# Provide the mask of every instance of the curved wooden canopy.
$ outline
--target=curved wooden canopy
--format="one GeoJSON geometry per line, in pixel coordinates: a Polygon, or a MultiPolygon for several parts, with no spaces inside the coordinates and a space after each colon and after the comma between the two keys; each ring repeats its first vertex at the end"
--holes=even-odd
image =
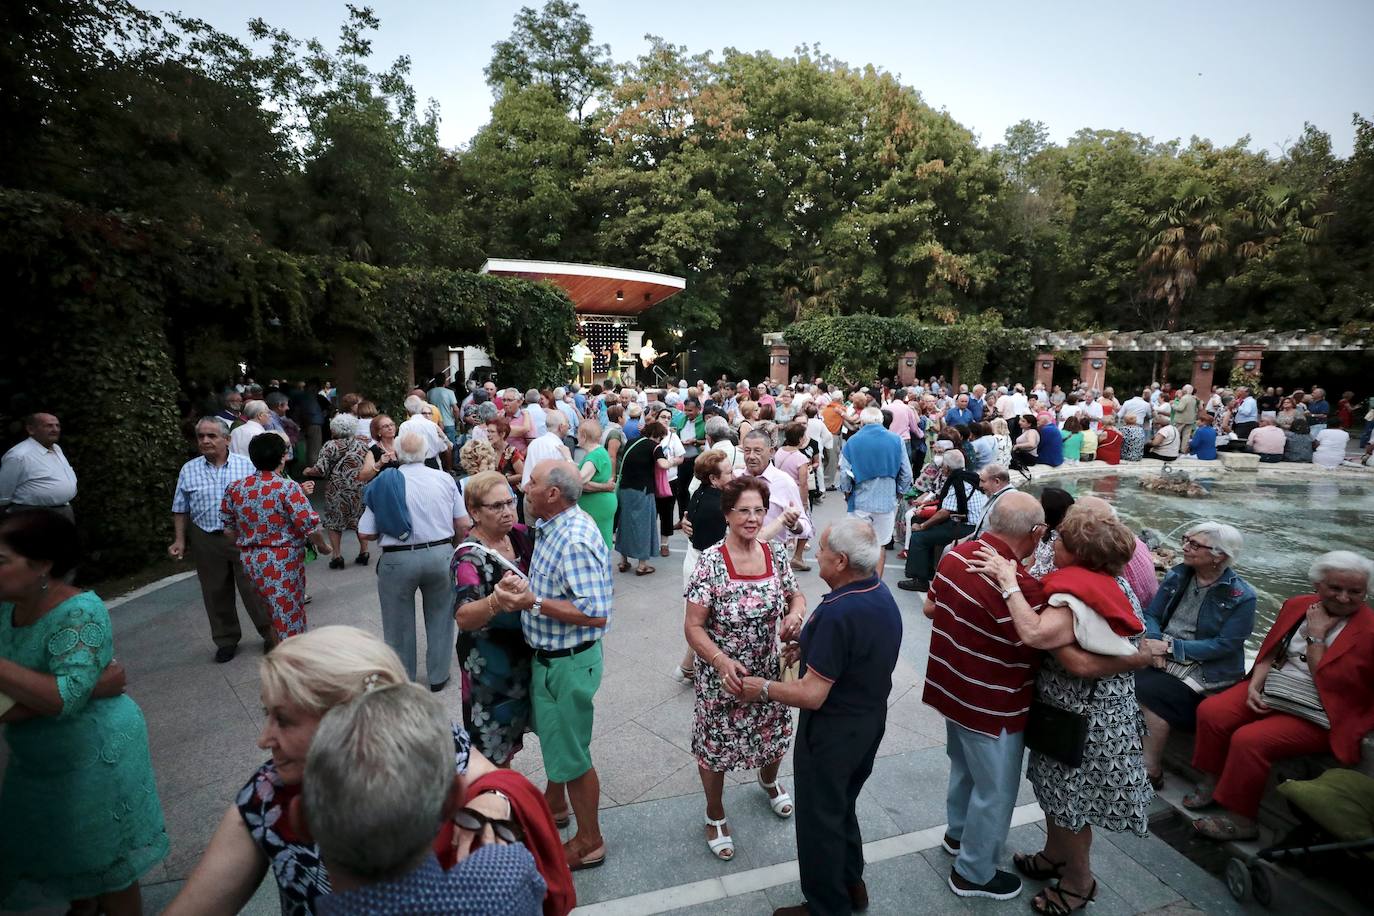
{"type": "Polygon", "coordinates": [[[562,288],[572,301],[579,315],[635,316],[686,288],[684,278],[651,272],[587,264],[546,261],[507,259],[488,259],[480,268],[479,273],[533,280],[547,280],[562,288]]]}

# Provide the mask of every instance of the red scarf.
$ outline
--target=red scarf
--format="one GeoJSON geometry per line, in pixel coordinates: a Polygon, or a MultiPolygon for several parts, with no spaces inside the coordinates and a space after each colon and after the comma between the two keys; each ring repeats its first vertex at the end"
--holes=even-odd
{"type": "Polygon", "coordinates": [[[1143,625],[1135,613],[1129,600],[1114,578],[1106,573],[1094,572],[1078,566],[1056,569],[1041,581],[1045,594],[1066,593],[1079,599],[1105,619],[1115,634],[1124,637],[1140,636],[1144,631],[1143,625]]]}

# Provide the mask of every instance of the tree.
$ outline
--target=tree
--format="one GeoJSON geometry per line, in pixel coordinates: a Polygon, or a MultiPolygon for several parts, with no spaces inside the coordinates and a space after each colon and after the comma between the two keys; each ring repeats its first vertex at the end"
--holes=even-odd
{"type": "Polygon", "coordinates": [[[574,112],[578,121],[583,119],[585,107],[595,94],[611,86],[611,65],[609,45],[592,43],[592,29],[576,3],[559,0],[549,0],[540,12],[525,6],[516,16],[511,37],[495,44],[491,61],[485,69],[487,81],[500,99],[510,85],[517,89],[545,86],[565,110],[574,112]]]}

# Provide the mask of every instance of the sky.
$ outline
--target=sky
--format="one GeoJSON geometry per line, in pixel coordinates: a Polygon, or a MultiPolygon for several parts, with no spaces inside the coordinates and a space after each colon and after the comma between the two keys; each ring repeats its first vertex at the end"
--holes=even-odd
{"type": "MultiPolygon", "coordinates": [[[[646,32],[697,53],[727,48],[787,55],[801,44],[819,44],[822,51],[855,66],[873,64],[919,90],[928,104],[947,111],[988,146],[1000,142],[1006,127],[1022,119],[1044,121],[1054,142],[1062,142],[1081,128],[1132,130],[1161,141],[1202,136],[1222,146],[1250,136],[1250,148],[1277,155],[1300,136],[1306,121],[1330,133],[1336,154],[1349,155],[1353,141],[1352,113],[1374,118],[1374,3],[1367,0],[1223,0],[1209,3],[1154,0],[1144,3],[986,0],[879,2],[713,0],[667,3],[586,0],[580,4],[598,43],[608,43],[615,61],[629,61],[647,51],[646,32]]],[[[480,3],[432,0],[373,0],[382,28],[374,39],[375,70],[404,53],[412,59],[412,82],[421,100],[434,98],[441,108],[441,143],[463,147],[488,119],[492,96],[482,76],[494,43],[508,37],[521,5],[542,6],[542,0],[480,3]]],[[[248,19],[259,16],[299,38],[318,37],[331,47],[346,13],[343,0],[181,0],[135,0],[150,11],[179,10],[242,37],[248,19]]]]}

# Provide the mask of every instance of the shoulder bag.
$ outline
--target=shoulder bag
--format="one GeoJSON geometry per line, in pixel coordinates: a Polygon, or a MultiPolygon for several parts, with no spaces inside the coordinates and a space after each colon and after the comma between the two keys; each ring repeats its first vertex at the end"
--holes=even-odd
{"type": "MultiPolygon", "coordinates": [[[[1088,733],[1088,718],[1085,714],[1069,711],[1037,699],[1030,706],[1025,731],[1025,744],[1028,749],[1049,757],[1068,767],[1077,768],[1082,764],[1088,733]]],[[[1085,702],[1090,705],[1095,696],[1099,681],[1094,680],[1085,702]]]]}

